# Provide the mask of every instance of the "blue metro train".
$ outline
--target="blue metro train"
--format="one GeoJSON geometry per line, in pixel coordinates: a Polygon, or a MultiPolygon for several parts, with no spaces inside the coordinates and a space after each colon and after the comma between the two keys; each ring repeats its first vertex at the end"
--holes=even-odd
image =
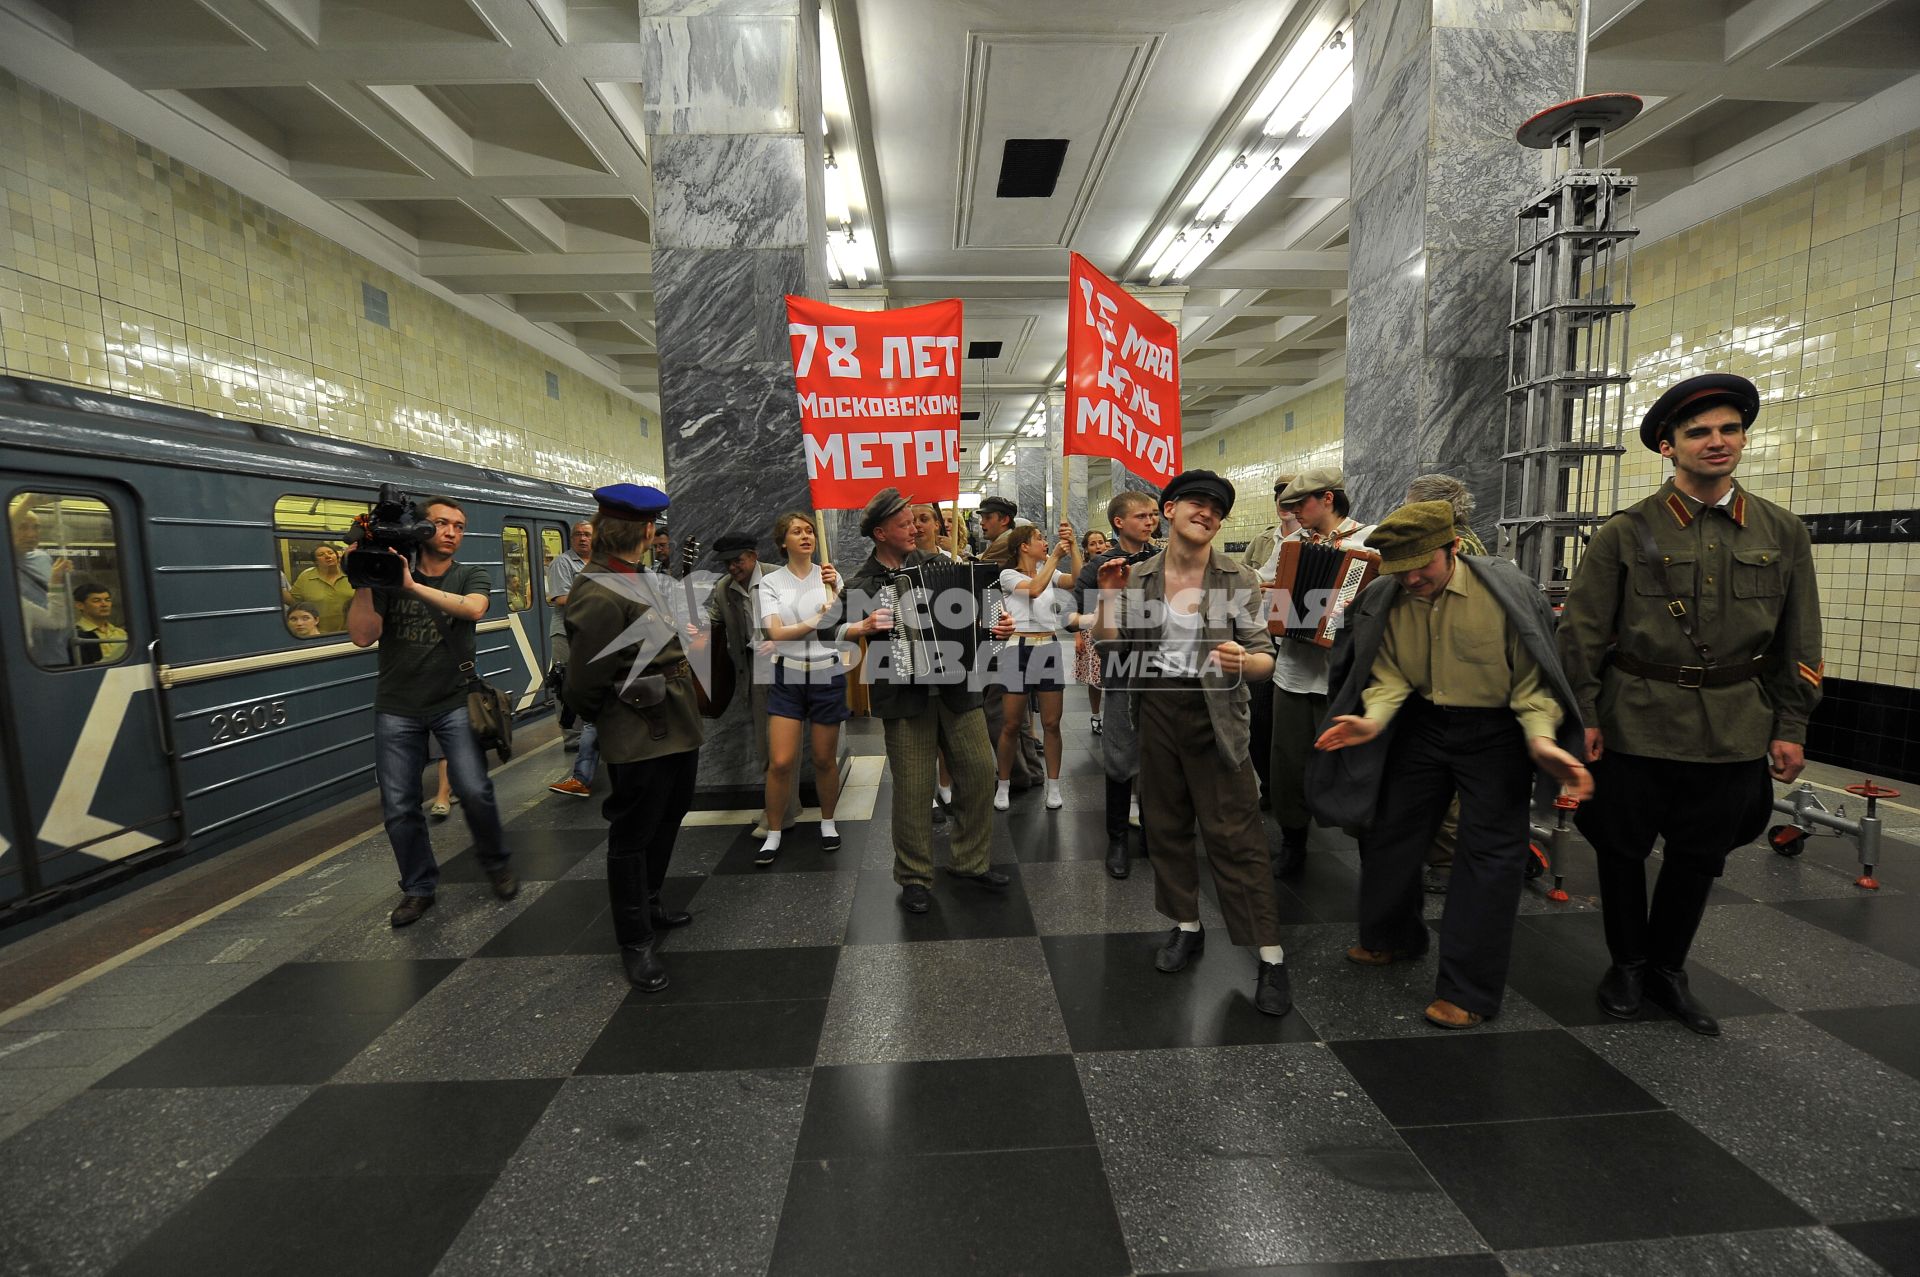
{"type": "Polygon", "coordinates": [[[11,589],[0,614],[0,928],[180,857],[230,847],[372,786],[375,651],[355,648],[343,633],[350,590],[340,572],[341,535],[387,481],[414,495],[446,494],[462,504],[469,522],[460,561],[486,565],[492,577],[493,603],[479,629],[479,665],[486,679],[511,693],[520,717],[549,713],[550,612],[541,587],[545,565],[567,547],[568,526],[593,508],[588,492],[550,482],[60,385],[0,377],[0,483],[10,532],[0,554],[11,589]]]}

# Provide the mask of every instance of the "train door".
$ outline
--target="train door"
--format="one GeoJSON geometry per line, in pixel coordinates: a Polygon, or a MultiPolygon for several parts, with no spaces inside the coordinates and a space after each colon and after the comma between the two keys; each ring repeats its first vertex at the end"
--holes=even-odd
{"type": "Polygon", "coordinates": [[[154,622],[133,497],[126,488],[92,479],[68,480],[0,472],[11,533],[0,558],[12,587],[0,604],[0,663],[5,670],[0,736],[6,747],[7,849],[0,852],[0,895],[30,895],[143,852],[177,845],[183,836],[181,802],[155,676],[154,622]]]}
{"type": "Polygon", "coordinates": [[[541,657],[545,611],[540,570],[534,556],[534,543],[527,523],[513,522],[502,524],[502,554],[512,649],[505,655],[507,672],[500,685],[512,690],[516,713],[527,713],[545,693],[544,684],[545,661],[541,657]]]}
{"type": "MultiPolygon", "coordinates": [[[[542,570],[540,600],[544,618],[539,642],[544,668],[551,670],[555,656],[553,636],[561,630],[560,618],[565,608],[553,605],[547,584],[551,567],[570,547],[570,529],[563,523],[544,521],[537,527],[541,547],[542,570]]],[[[550,689],[544,694],[547,703],[555,703],[556,699],[550,689]]]]}

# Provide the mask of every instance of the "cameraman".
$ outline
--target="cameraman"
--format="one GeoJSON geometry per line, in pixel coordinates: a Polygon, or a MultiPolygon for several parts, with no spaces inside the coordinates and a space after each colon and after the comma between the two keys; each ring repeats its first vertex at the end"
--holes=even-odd
{"type": "Polygon", "coordinates": [[[453,561],[467,528],[463,507],[448,497],[433,497],[423,502],[425,518],[435,529],[432,539],[420,548],[417,569],[402,565],[400,587],[390,590],[356,589],[348,611],[348,635],[357,647],[380,646],[375,703],[376,774],[381,794],[384,823],[400,870],[403,899],[389,917],[393,928],[411,925],[432,907],[439,873],[420,806],[428,737],[437,738],[475,843],[476,852],[498,899],[511,900],[520,892],[504,846],[502,827],[484,755],[469,726],[466,686],[452,640],[471,650],[475,626],[488,610],[490,582],[485,568],[453,561]],[[435,613],[448,619],[445,635],[435,613]]]}

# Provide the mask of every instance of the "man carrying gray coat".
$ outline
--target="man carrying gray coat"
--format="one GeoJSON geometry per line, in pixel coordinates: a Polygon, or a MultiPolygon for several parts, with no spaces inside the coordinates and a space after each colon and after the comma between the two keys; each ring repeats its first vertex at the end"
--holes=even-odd
{"type": "Polygon", "coordinates": [[[1405,505],[1378,524],[1367,544],[1382,555],[1382,576],[1356,599],[1333,656],[1330,712],[1309,765],[1308,788],[1314,816],[1326,824],[1361,828],[1360,938],[1346,954],[1357,965],[1380,966],[1423,955],[1429,936],[1421,915],[1423,861],[1455,791],[1460,797],[1459,843],[1443,919],[1436,997],[1424,1014],[1438,1028],[1467,1029],[1499,1013],[1529,841],[1529,798],[1536,767],[1578,800],[1591,796],[1592,781],[1578,755],[1584,738],[1576,700],[1555,651],[1552,614],[1537,587],[1505,559],[1461,555],[1451,505],[1436,500],[1405,505]]]}

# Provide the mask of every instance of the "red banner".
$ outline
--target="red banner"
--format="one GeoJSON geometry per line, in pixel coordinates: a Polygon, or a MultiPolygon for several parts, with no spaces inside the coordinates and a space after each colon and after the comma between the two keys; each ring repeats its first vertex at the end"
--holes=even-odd
{"type": "Polygon", "coordinates": [[[1076,253],[1071,255],[1067,351],[1065,454],[1106,456],[1162,487],[1182,470],[1177,328],[1153,313],[1076,253]]]}
{"type": "Polygon", "coordinates": [[[895,486],[913,502],[946,502],[958,499],[962,303],[956,299],[889,311],[852,311],[790,294],[787,299],[790,341],[805,440],[805,455],[813,505],[820,509],[859,509],[884,487],[895,486]]]}

